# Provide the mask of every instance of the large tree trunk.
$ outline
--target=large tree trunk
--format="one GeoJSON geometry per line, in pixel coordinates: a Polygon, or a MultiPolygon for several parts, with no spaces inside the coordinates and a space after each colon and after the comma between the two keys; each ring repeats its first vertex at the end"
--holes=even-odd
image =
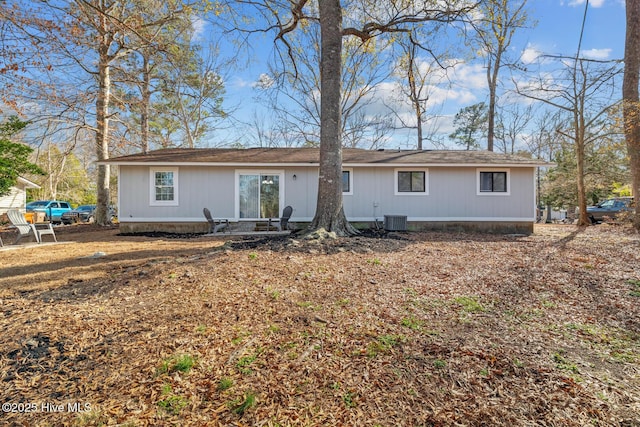
{"type": "Polygon", "coordinates": [[[149,60],[146,51],[143,55],[143,77],[141,99],[142,103],[141,108],[141,120],[140,124],[141,128],[141,144],[143,153],[147,153],[149,150],[149,122],[151,98],[151,75],[149,60]]]}
{"type": "MultiPolygon", "coordinates": [[[[496,108],[496,101],[497,81],[500,64],[501,56],[502,55],[498,54],[494,64],[490,59],[487,68],[487,78],[489,90],[488,120],[487,133],[487,151],[494,151],[495,120],[496,108]]],[[[502,50],[502,47],[498,48],[502,50]]]]}
{"type": "Polygon", "coordinates": [[[632,175],[632,191],[635,198],[635,213],[633,222],[636,229],[640,230],[640,128],[640,109],[639,86],[640,62],[640,0],[626,0],[626,29],[624,73],[623,86],[623,108],[625,136],[629,156],[632,175]]]}
{"type": "Polygon", "coordinates": [[[412,44],[409,46],[408,53],[408,80],[410,91],[410,100],[413,106],[414,112],[416,118],[417,132],[417,143],[416,147],[418,151],[423,149],[422,109],[420,102],[417,86],[415,78],[415,74],[416,46],[412,44]]]}
{"type": "MultiPolygon", "coordinates": [[[[96,105],[96,154],[98,162],[109,159],[109,149],[108,145],[109,129],[109,121],[110,83],[109,43],[105,42],[100,44],[99,51],[98,78],[98,91],[96,105]]],[[[109,191],[110,183],[110,169],[109,165],[103,164],[98,164],[97,177],[97,204],[95,216],[96,223],[102,225],[110,224],[110,219],[108,214],[110,197],[109,191]]]]}
{"type": "Polygon", "coordinates": [[[355,234],[356,230],[348,223],[343,209],[342,186],[342,161],[340,101],[341,87],[342,21],[342,12],[339,0],[321,0],[319,4],[319,9],[321,32],[321,122],[319,180],[317,205],[315,216],[310,226],[311,230],[325,229],[340,236],[355,234]]]}

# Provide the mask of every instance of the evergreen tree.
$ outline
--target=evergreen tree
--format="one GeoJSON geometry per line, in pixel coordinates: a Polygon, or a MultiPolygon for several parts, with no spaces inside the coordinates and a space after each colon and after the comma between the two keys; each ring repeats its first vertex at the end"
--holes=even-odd
{"type": "Polygon", "coordinates": [[[19,120],[17,117],[13,116],[6,122],[0,125],[0,196],[8,194],[11,187],[15,185],[19,176],[25,174],[44,174],[42,170],[36,165],[29,161],[29,156],[33,149],[26,145],[19,142],[12,141],[12,139],[18,132],[26,127],[27,123],[19,120]]]}

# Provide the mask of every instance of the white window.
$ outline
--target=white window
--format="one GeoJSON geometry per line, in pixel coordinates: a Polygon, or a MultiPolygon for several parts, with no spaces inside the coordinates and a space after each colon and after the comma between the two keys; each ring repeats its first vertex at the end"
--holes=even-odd
{"type": "Polygon", "coordinates": [[[178,206],[178,168],[152,168],[150,172],[150,206],[178,206]]]}
{"type": "Polygon", "coordinates": [[[510,170],[501,168],[483,168],[481,169],[477,169],[477,195],[510,195],[510,170]]]}
{"type": "Polygon", "coordinates": [[[413,169],[395,169],[395,195],[428,195],[428,169],[415,168],[413,169]]]}
{"type": "Polygon", "coordinates": [[[351,169],[344,169],[342,172],[342,187],[343,195],[352,195],[353,193],[353,170],[351,169]]]}

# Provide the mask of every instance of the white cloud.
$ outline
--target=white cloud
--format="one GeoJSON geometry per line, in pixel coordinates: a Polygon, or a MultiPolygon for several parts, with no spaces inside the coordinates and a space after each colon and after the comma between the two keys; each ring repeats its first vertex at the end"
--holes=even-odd
{"type": "MultiPolygon", "coordinates": [[[[605,0],[591,0],[589,4],[593,7],[596,8],[602,7],[604,4],[605,0]]],[[[572,0],[567,4],[570,6],[581,6],[585,4],[587,0],[572,0]]]]}
{"type": "Polygon", "coordinates": [[[530,64],[536,62],[538,60],[542,53],[541,51],[532,45],[528,45],[522,52],[521,57],[522,62],[525,64],[530,64]]]}
{"type": "Polygon", "coordinates": [[[258,80],[252,83],[251,86],[255,88],[263,89],[267,89],[273,86],[275,82],[275,80],[269,75],[265,73],[261,73],[258,79],[258,80]]]}
{"type": "Polygon", "coordinates": [[[199,17],[194,17],[191,21],[191,25],[193,30],[192,39],[194,41],[202,41],[204,38],[205,29],[207,25],[206,21],[199,17]]]}
{"type": "Polygon", "coordinates": [[[582,56],[586,58],[598,60],[604,60],[609,58],[612,51],[612,49],[608,48],[604,48],[606,49],[595,49],[583,50],[581,53],[582,56]]]}

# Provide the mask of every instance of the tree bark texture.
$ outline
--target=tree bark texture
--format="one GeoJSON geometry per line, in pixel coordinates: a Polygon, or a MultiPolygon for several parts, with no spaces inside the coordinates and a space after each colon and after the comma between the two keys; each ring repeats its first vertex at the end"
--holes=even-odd
{"type": "MultiPolygon", "coordinates": [[[[98,91],[96,105],[96,156],[98,161],[108,160],[109,156],[109,108],[111,84],[110,77],[110,67],[109,50],[110,42],[106,30],[107,23],[104,15],[101,15],[102,24],[105,31],[101,36],[100,44],[98,50],[99,55],[98,74],[98,91]]],[[[97,203],[95,216],[96,224],[105,225],[109,223],[110,219],[108,215],[110,195],[109,189],[110,185],[110,169],[109,165],[103,164],[99,164],[97,170],[97,203]]]]}
{"type": "Polygon", "coordinates": [[[633,223],[636,229],[640,230],[640,200],[638,200],[640,196],[640,109],[639,86],[640,62],[640,0],[626,0],[626,25],[625,56],[623,86],[623,110],[625,137],[629,156],[632,175],[632,192],[635,198],[635,211],[633,223]]]}
{"type": "Polygon", "coordinates": [[[342,36],[342,10],[339,0],[321,0],[319,4],[319,11],[321,31],[321,114],[319,179],[317,206],[315,216],[310,227],[312,231],[323,228],[340,236],[355,234],[356,230],[349,224],[343,211],[342,184],[342,155],[340,98],[341,94],[342,36]]]}

